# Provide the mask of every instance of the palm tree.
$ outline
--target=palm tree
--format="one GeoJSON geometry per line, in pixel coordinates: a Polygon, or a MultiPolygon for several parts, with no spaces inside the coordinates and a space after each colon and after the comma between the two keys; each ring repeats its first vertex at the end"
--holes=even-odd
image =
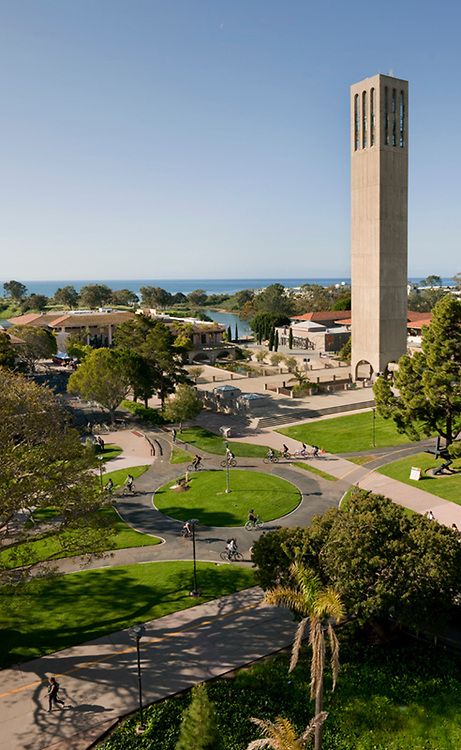
{"type": "Polygon", "coordinates": [[[304,750],[317,726],[321,725],[328,715],[323,712],[314,717],[301,736],[297,737],[295,729],[289,720],[283,717],[277,717],[274,722],[253,718],[250,720],[258,726],[265,738],[252,741],[247,747],[247,750],[257,750],[260,748],[272,748],[272,750],[304,750]]]}
{"type": "MultiPolygon", "coordinates": [[[[314,572],[299,562],[294,562],[291,566],[290,570],[297,587],[279,586],[265,593],[264,603],[288,608],[302,618],[297,629],[293,645],[289,671],[293,671],[298,661],[301,644],[307,627],[309,624],[309,644],[312,650],[311,669],[310,698],[315,700],[315,711],[316,717],[322,714],[324,687],[325,647],[325,633],[328,637],[331,653],[331,664],[334,690],[339,670],[339,643],[333,628],[333,623],[341,620],[344,615],[344,609],[338,593],[331,587],[323,588],[320,580],[314,572]]],[[[322,722],[317,722],[315,729],[315,750],[321,750],[322,734],[322,722]]]]}

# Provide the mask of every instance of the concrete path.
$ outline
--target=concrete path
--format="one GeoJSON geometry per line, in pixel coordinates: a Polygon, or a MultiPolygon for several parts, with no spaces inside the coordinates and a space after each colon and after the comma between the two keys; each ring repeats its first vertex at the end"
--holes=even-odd
{"type": "Polygon", "coordinates": [[[107,472],[141,465],[152,464],[155,458],[151,446],[145,436],[145,433],[140,429],[132,429],[128,430],[120,430],[107,433],[94,433],[101,437],[106,444],[115,444],[122,448],[122,453],[105,464],[105,469],[107,472]]]}
{"type": "MultiPolygon", "coordinates": [[[[10,750],[82,750],[108,729],[118,717],[133,712],[138,707],[136,649],[128,631],[124,630],[84,644],[0,672],[0,711],[1,729],[0,748],[10,750]],[[48,712],[46,693],[46,679],[54,674],[60,683],[66,707],[48,712]]],[[[261,605],[262,591],[253,588],[146,623],[146,635],[141,642],[143,695],[145,705],[190,687],[198,682],[216,677],[286,647],[293,641],[295,625],[287,611],[261,605]]]]}

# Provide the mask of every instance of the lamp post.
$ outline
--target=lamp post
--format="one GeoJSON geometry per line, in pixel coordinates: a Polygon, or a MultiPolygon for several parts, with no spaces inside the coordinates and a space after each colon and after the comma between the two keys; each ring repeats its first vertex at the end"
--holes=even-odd
{"type": "Polygon", "coordinates": [[[143,720],[143,712],[142,689],[141,671],[140,650],[140,641],[145,633],[145,626],[142,624],[136,624],[129,631],[131,637],[136,640],[137,660],[138,692],[139,701],[140,723],[136,730],[138,733],[142,733],[146,729],[143,720]]]}
{"type": "Polygon", "coordinates": [[[196,558],[196,547],[195,542],[196,536],[196,524],[198,523],[198,519],[190,519],[189,521],[192,531],[192,539],[193,561],[193,588],[190,592],[190,596],[195,597],[200,597],[200,592],[197,586],[197,581],[196,558]]]}
{"type": "Polygon", "coordinates": [[[97,456],[99,463],[99,471],[100,485],[101,493],[103,490],[103,457],[104,456],[101,455],[97,456]]]}
{"type": "Polygon", "coordinates": [[[226,460],[226,465],[225,469],[226,475],[226,488],[225,493],[228,494],[231,492],[230,485],[230,467],[229,462],[230,461],[226,460]]]}
{"type": "Polygon", "coordinates": [[[372,410],[372,446],[376,448],[376,410],[374,407],[372,410]]]}

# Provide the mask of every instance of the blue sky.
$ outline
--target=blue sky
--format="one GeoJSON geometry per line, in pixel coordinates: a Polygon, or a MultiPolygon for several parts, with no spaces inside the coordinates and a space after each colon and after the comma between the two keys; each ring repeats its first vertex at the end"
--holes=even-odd
{"type": "Polygon", "coordinates": [[[414,276],[436,273],[447,276],[461,271],[461,185],[460,8],[454,1],[385,3],[330,0],[42,0],[0,0],[0,80],[2,99],[1,177],[0,181],[2,277],[27,279],[114,278],[316,277],[349,275],[349,84],[381,71],[410,80],[410,191],[409,272],[414,276]]]}

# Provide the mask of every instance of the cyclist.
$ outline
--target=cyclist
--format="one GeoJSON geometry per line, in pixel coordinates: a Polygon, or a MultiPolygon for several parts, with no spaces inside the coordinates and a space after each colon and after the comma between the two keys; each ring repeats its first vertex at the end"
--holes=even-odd
{"type": "Polygon", "coordinates": [[[235,460],[235,456],[234,453],[228,448],[230,447],[226,447],[226,460],[229,464],[234,458],[235,460]]]}
{"type": "Polygon", "coordinates": [[[247,521],[253,524],[255,526],[258,519],[258,516],[255,514],[254,509],[250,509],[248,512],[248,514],[247,521]]]}
{"type": "Polygon", "coordinates": [[[192,527],[191,529],[190,521],[186,521],[183,526],[182,528],[182,532],[183,536],[188,537],[190,537],[192,534],[192,527]]]}
{"type": "Polygon", "coordinates": [[[315,445],[313,445],[312,448],[312,453],[313,457],[315,457],[319,455],[319,451],[320,451],[319,447],[315,445]]]}
{"type": "Polygon", "coordinates": [[[109,479],[106,484],[106,492],[110,495],[112,495],[114,485],[113,482],[112,478],[109,478],[109,479]]]}
{"type": "Polygon", "coordinates": [[[135,492],[134,491],[134,477],[130,474],[128,474],[126,479],[125,486],[127,490],[131,493],[135,492]]]}
{"type": "Polygon", "coordinates": [[[227,554],[229,558],[233,557],[238,551],[238,546],[235,538],[231,538],[227,540],[226,545],[227,554]]]}
{"type": "Polygon", "coordinates": [[[300,455],[305,456],[306,456],[308,452],[307,446],[303,441],[302,446],[302,447],[300,451],[300,455]]]}
{"type": "Polygon", "coordinates": [[[271,449],[273,448],[269,448],[268,452],[267,450],[266,458],[270,460],[271,461],[273,460],[274,456],[275,455],[273,450],[271,449]]]}
{"type": "Polygon", "coordinates": [[[282,452],[283,456],[285,459],[290,457],[289,449],[288,448],[284,443],[282,447],[282,452]]]}
{"type": "Polygon", "coordinates": [[[192,465],[193,467],[196,471],[199,470],[202,461],[202,457],[200,455],[196,454],[192,462],[192,465]]]}

